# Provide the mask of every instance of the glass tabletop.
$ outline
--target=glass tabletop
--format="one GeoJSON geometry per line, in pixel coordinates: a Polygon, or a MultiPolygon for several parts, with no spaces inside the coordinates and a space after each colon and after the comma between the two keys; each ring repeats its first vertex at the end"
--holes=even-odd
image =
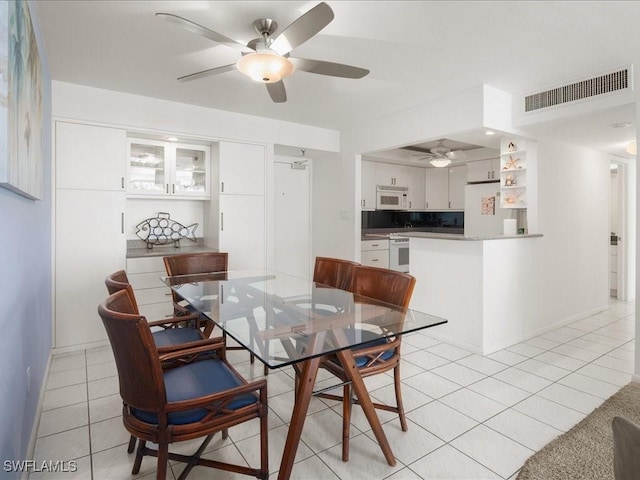
{"type": "Polygon", "coordinates": [[[289,275],[262,271],[236,271],[167,277],[163,277],[164,282],[191,306],[212,320],[232,338],[253,353],[270,368],[277,368],[317,356],[326,355],[338,350],[366,345],[377,341],[446,323],[444,319],[421,312],[396,306],[289,275]]]}

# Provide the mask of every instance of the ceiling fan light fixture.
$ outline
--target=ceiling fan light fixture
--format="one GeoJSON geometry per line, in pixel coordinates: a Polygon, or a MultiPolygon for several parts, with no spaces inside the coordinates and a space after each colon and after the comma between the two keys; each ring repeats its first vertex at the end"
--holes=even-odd
{"type": "Polygon", "coordinates": [[[626,152],[630,154],[631,155],[636,155],[637,151],[637,144],[635,141],[628,144],[627,144],[626,148],[626,152]]]}
{"type": "Polygon", "coordinates": [[[258,51],[260,52],[250,53],[243,56],[238,60],[237,65],[238,70],[255,81],[265,83],[275,83],[291,75],[294,71],[294,66],[287,58],[268,51],[258,51]]]}
{"type": "Polygon", "coordinates": [[[435,167],[440,168],[445,167],[451,164],[451,160],[446,158],[443,158],[439,159],[434,159],[430,161],[430,164],[435,167]]]}

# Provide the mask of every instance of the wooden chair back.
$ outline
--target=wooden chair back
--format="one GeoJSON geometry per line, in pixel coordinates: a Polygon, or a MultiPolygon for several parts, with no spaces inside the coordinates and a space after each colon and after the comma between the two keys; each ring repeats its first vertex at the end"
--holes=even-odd
{"type": "Polygon", "coordinates": [[[228,271],[228,252],[203,252],[201,253],[193,253],[172,255],[163,257],[164,264],[168,275],[171,276],[228,271]]]}
{"type": "Polygon", "coordinates": [[[139,313],[139,309],[132,286],[129,282],[126,272],[124,270],[120,270],[113,273],[105,278],[105,284],[109,294],[111,295],[119,291],[124,290],[128,292],[136,314],[139,313]]]}
{"type": "Polygon", "coordinates": [[[98,312],[102,320],[112,347],[118,373],[120,394],[124,402],[132,407],[142,410],[154,412],[159,412],[167,402],[161,364],[153,337],[144,316],[139,315],[126,290],[120,290],[108,297],[98,308],[98,312]]]}
{"type": "Polygon", "coordinates": [[[360,299],[364,297],[382,302],[407,308],[409,305],[416,281],[415,277],[405,273],[392,270],[375,267],[358,265],[354,267],[351,285],[351,291],[360,299]]]}
{"type": "Polygon", "coordinates": [[[342,259],[327,257],[316,257],[313,278],[314,282],[325,285],[345,290],[350,290],[354,267],[358,266],[359,263],[342,259]]]}

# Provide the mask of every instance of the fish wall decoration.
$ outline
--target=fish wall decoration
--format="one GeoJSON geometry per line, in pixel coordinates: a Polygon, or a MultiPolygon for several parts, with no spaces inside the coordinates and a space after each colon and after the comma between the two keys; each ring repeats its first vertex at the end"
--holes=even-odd
{"type": "Polygon", "coordinates": [[[149,218],[136,225],[136,235],[147,244],[147,248],[152,249],[154,245],[167,245],[173,243],[176,248],[180,246],[179,241],[184,238],[196,242],[195,232],[199,224],[195,223],[189,226],[185,226],[175,221],[170,219],[170,214],[165,212],[158,212],[157,217],[149,218]]]}

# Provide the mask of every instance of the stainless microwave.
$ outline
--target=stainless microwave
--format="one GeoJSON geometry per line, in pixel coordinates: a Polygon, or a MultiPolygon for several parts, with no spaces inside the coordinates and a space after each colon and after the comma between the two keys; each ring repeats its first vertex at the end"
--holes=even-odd
{"type": "Polygon", "coordinates": [[[378,185],[377,188],[376,209],[381,210],[408,210],[408,187],[378,185]]]}

